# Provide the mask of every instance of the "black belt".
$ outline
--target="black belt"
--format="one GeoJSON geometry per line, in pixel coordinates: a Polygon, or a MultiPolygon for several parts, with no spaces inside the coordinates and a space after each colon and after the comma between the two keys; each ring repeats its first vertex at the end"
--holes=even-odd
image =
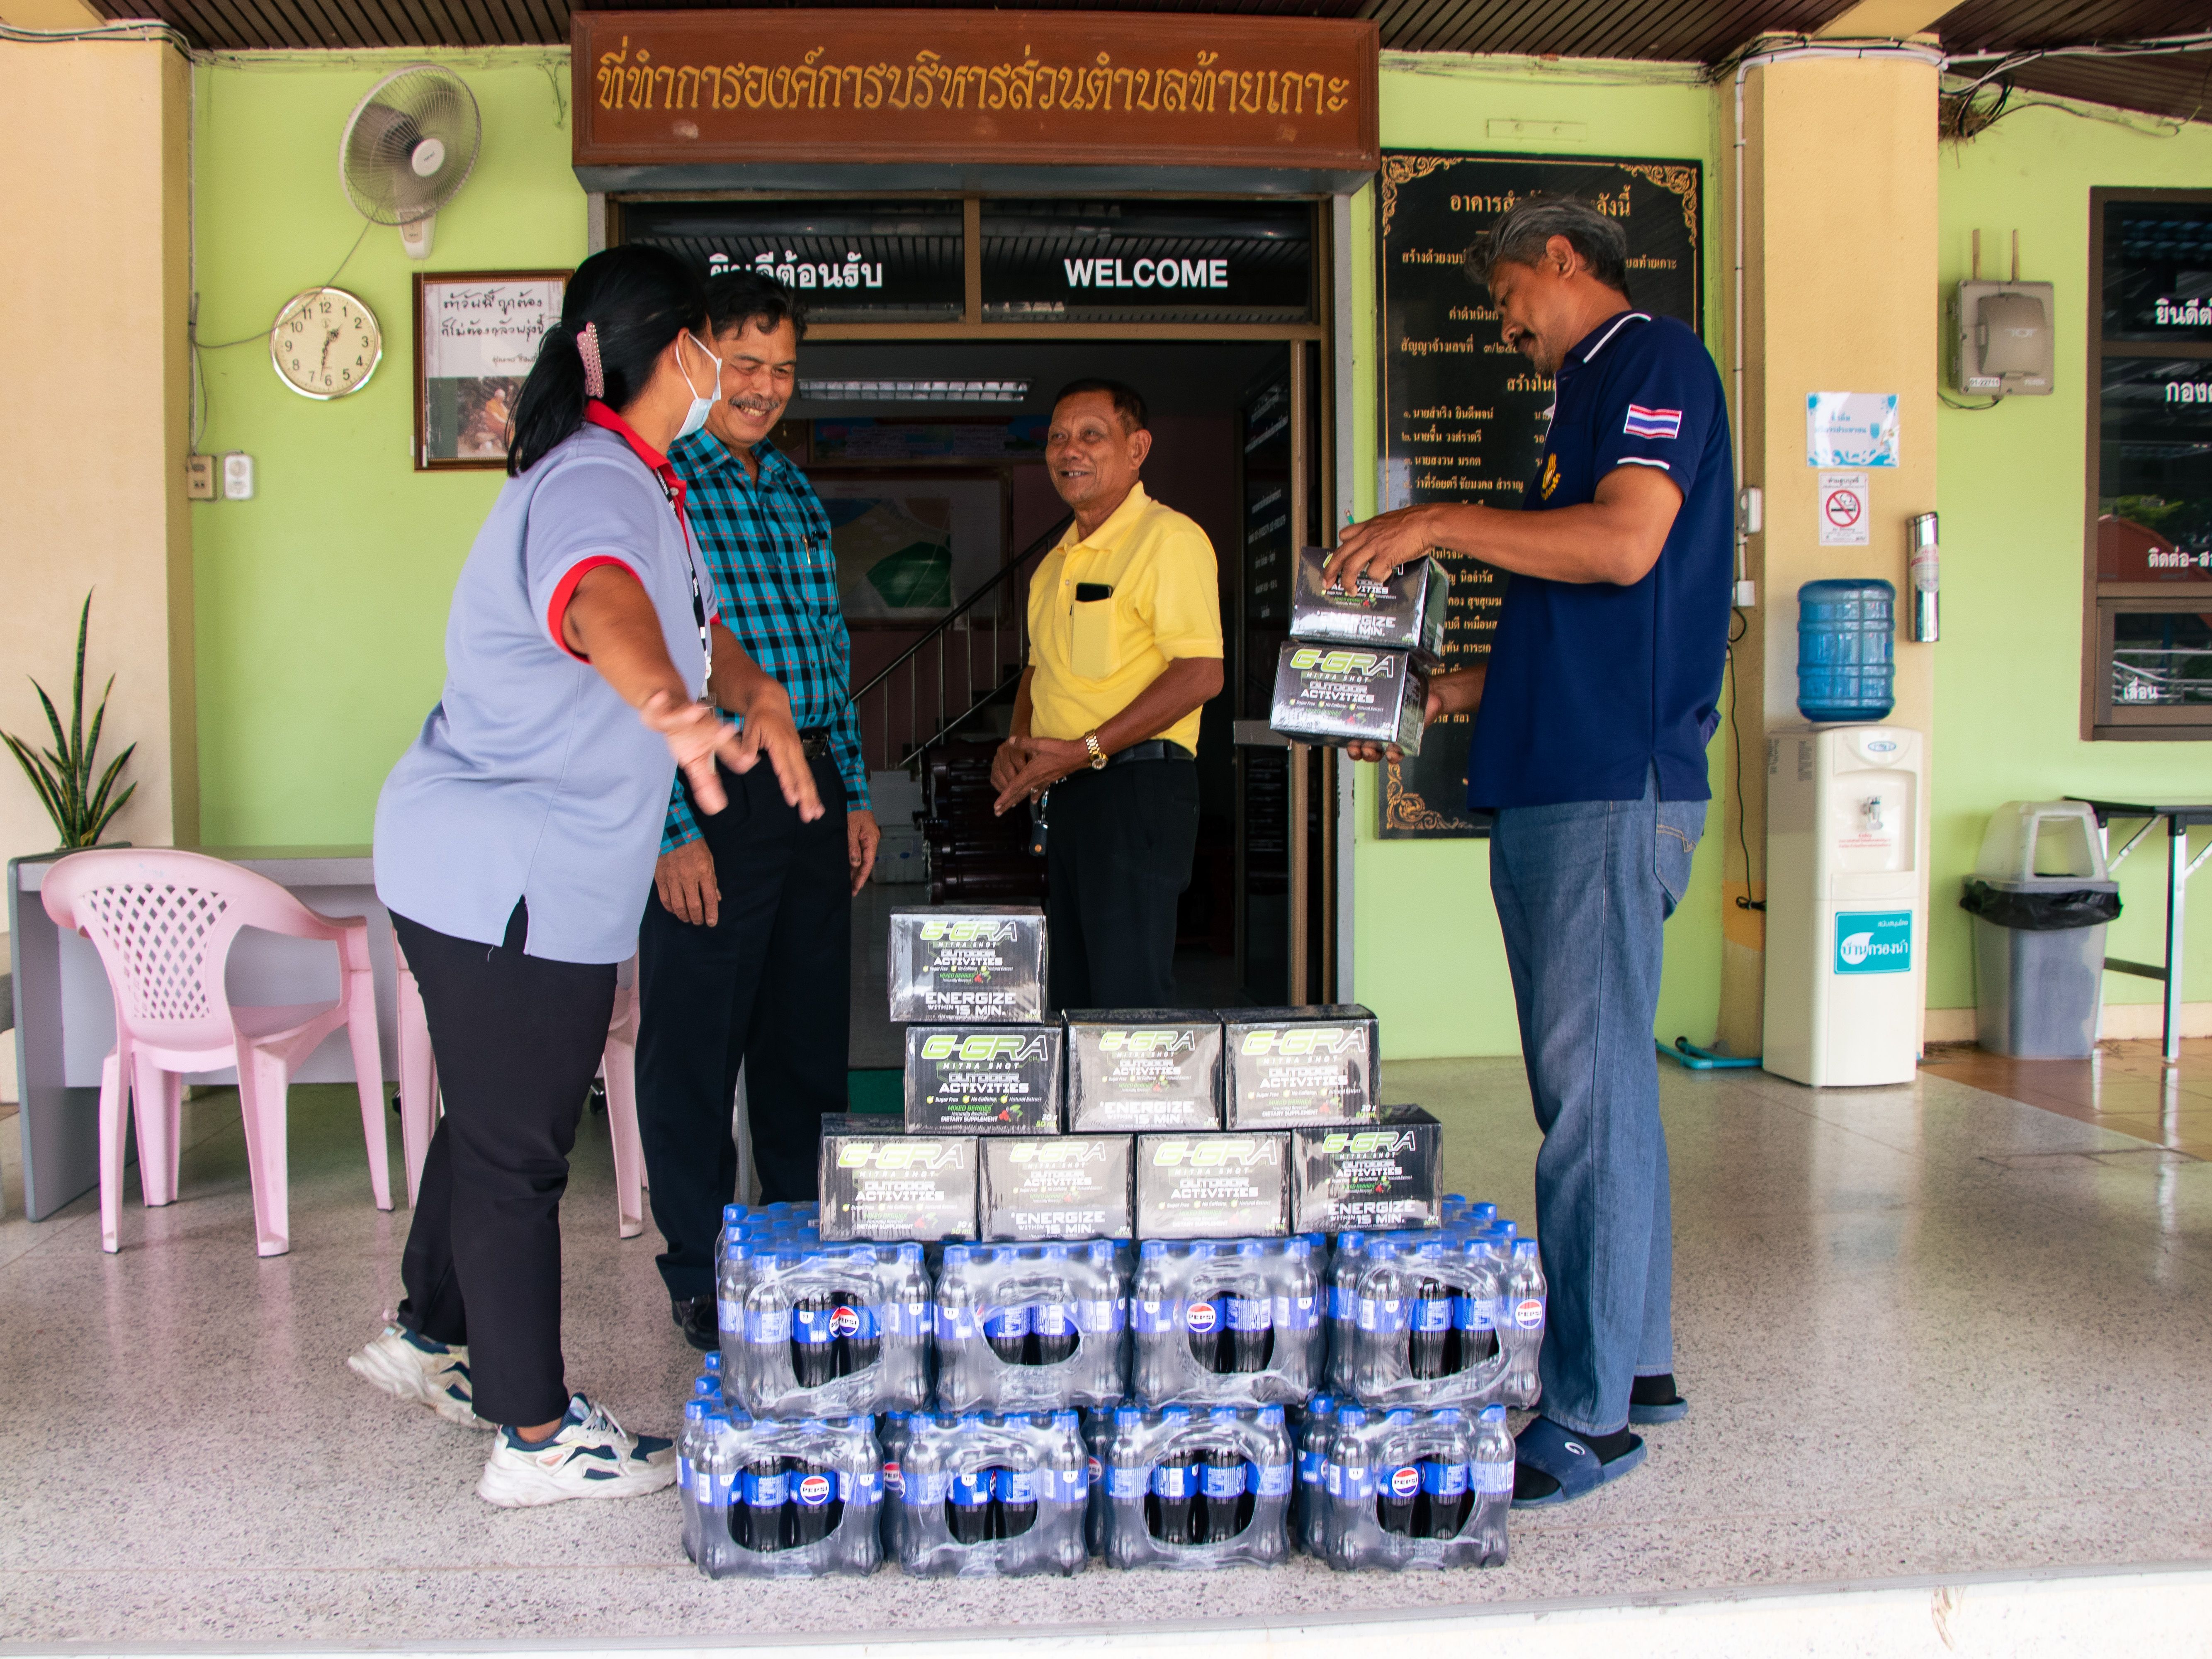
{"type": "Polygon", "coordinates": [[[1109,756],[1106,763],[1109,767],[1136,762],[1152,761],[1168,761],[1194,762],[1194,754],[1179,744],[1164,739],[1152,739],[1130,745],[1109,756]]]}
{"type": "Polygon", "coordinates": [[[810,759],[819,759],[830,754],[832,732],[831,728],[826,726],[801,729],[799,732],[804,755],[810,759]]]}

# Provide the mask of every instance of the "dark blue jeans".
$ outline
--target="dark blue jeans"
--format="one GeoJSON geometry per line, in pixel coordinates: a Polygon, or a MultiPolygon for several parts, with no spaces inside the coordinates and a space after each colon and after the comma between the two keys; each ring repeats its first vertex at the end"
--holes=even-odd
{"type": "Polygon", "coordinates": [[[1597,1436],[1625,1426],[1633,1376],[1671,1371],[1671,1218],[1667,1152],[1660,1116],[1653,1030],[1661,979],[1664,924],[1685,890],[1707,805],[1657,800],[1656,775],[1641,799],[1503,809],[1497,814],[1491,842],[1491,879],[1514,987],[1525,1065],[1537,1121],[1545,1136],[1535,1169],[1537,1223],[1550,1300],[1540,1364],[1544,1414],[1571,1431],[1597,1436]]]}

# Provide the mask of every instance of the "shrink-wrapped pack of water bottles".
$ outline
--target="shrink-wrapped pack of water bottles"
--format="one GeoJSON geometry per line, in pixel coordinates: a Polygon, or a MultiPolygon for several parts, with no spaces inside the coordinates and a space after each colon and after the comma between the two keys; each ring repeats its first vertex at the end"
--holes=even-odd
{"type": "Polygon", "coordinates": [[[1068,1410],[1109,1405],[1123,1397],[1126,1378],[1126,1283],[1118,1249],[1111,1240],[1086,1243],[945,1247],[936,1279],[933,1326],[936,1363],[935,1403],[951,1413],[1068,1410]]]}
{"type": "Polygon", "coordinates": [[[908,1574],[923,1577],[1020,1577],[1078,1572],[1087,1565],[1086,1516],[1089,1503],[1089,1458],[1075,1411],[1022,1414],[896,1414],[885,1419],[887,1485],[886,1545],[908,1574]]]}
{"type": "Polygon", "coordinates": [[[1097,1548],[1111,1567],[1202,1570],[1228,1566],[1275,1565],[1289,1553],[1287,1525],[1293,1490],[1294,1455],[1282,1406],[1146,1408],[1132,1404],[1101,1415],[1093,1450],[1100,1472],[1093,1499],[1097,1548]]]}

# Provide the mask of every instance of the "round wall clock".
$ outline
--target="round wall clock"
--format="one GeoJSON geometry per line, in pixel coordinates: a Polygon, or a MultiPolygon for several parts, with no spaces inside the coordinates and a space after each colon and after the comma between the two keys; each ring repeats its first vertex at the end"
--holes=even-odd
{"type": "Polygon", "coordinates": [[[321,401],[344,397],[366,385],[381,358],[381,327],[371,309],[355,295],[328,287],[307,289],[287,303],[270,332],[271,362],[283,382],[299,394],[321,401]]]}

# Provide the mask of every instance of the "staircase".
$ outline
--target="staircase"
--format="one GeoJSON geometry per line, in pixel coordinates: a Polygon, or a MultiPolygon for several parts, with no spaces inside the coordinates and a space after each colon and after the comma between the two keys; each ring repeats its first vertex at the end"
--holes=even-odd
{"type": "Polygon", "coordinates": [[[1027,611],[1029,579],[1043,554],[1057,544],[1069,520],[1064,517],[854,693],[862,741],[871,768],[905,769],[920,778],[926,806],[917,818],[927,846],[932,902],[1019,902],[1042,899],[1044,862],[1028,853],[1030,823],[1026,811],[994,816],[988,771],[1005,726],[996,710],[1011,708],[1029,653],[1027,611]]]}

